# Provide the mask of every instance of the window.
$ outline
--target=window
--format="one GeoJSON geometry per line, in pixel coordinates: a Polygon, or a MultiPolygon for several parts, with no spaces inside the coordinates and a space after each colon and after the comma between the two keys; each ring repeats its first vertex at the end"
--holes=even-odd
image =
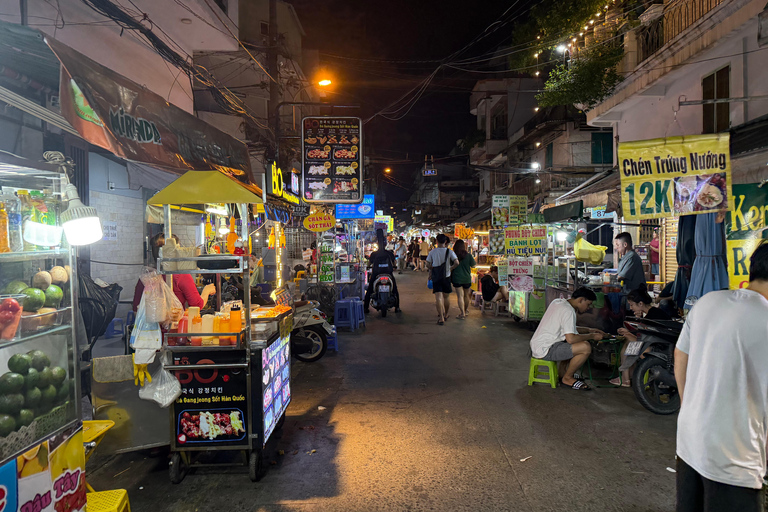
{"type": "MultiPolygon", "coordinates": [[[[727,101],[723,103],[703,104],[703,133],[717,133],[727,131],[730,126],[730,105],[727,101]]],[[[702,97],[704,100],[713,99],[725,99],[730,97],[730,66],[727,66],[703,78],[702,83],[702,97]]]]}
{"type": "Polygon", "coordinates": [[[612,132],[595,132],[591,134],[591,163],[599,165],[613,165],[613,136],[612,132]]]}
{"type": "Polygon", "coordinates": [[[507,137],[506,114],[506,110],[502,108],[495,111],[491,120],[491,140],[505,140],[507,137]]]}
{"type": "Polygon", "coordinates": [[[269,34],[269,23],[263,22],[261,22],[260,27],[261,35],[268,36],[269,34]]]}
{"type": "Polygon", "coordinates": [[[547,169],[551,169],[553,166],[553,143],[551,142],[546,146],[545,151],[545,161],[544,168],[547,169]]]}

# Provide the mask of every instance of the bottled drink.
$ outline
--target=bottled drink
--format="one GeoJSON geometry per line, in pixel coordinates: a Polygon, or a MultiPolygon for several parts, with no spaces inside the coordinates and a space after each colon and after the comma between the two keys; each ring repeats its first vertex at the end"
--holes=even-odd
{"type": "Polygon", "coordinates": [[[9,244],[8,229],[8,216],[5,207],[4,203],[0,202],[0,253],[6,253],[11,251],[9,244]]]}
{"type": "Polygon", "coordinates": [[[191,323],[191,327],[190,331],[193,335],[190,339],[190,344],[193,346],[202,346],[202,337],[199,335],[202,331],[202,319],[199,315],[192,318],[191,323]]]}
{"type": "MultiPolygon", "coordinates": [[[[233,333],[240,333],[242,326],[241,314],[242,312],[239,306],[236,305],[231,308],[230,314],[229,331],[233,333]]],[[[238,338],[234,337],[230,339],[230,344],[235,344],[238,338]]]]}
{"type": "Polygon", "coordinates": [[[14,195],[8,197],[8,201],[5,202],[8,216],[9,242],[10,248],[12,252],[19,252],[23,251],[22,224],[21,207],[19,199],[14,195]]]}
{"type": "MultiPolygon", "coordinates": [[[[189,332],[188,317],[186,313],[179,321],[176,332],[180,334],[183,333],[189,332]]],[[[168,340],[169,340],[168,345],[178,345],[182,346],[187,345],[188,342],[186,337],[169,337],[168,340]]]]}
{"type": "MultiPolygon", "coordinates": [[[[214,332],[214,323],[215,317],[211,314],[207,314],[202,316],[202,332],[209,334],[214,332]]],[[[214,340],[217,339],[213,336],[202,336],[202,345],[208,346],[210,345],[214,345],[214,340]]]]}
{"type": "MultiPolygon", "coordinates": [[[[34,222],[35,220],[35,211],[30,194],[27,190],[18,190],[18,197],[20,201],[20,209],[22,225],[22,228],[25,229],[25,225],[27,221],[34,222]]],[[[36,251],[37,249],[36,245],[23,238],[23,251],[36,251]]]]}

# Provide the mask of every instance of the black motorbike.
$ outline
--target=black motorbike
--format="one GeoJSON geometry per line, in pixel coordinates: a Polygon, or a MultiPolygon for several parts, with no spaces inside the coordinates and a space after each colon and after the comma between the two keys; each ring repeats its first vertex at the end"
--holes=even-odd
{"type": "Polygon", "coordinates": [[[674,351],[677,340],[683,328],[683,322],[675,320],[661,320],[633,319],[624,321],[625,327],[631,331],[637,333],[638,340],[629,343],[625,352],[626,358],[620,369],[625,370],[636,364],[632,380],[632,388],[639,402],[647,409],[655,414],[666,415],[678,412],[681,403],[674,374],[674,351]]]}
{"type": "Polygon", "coordinates": [[[373,286],[373,291],[371,297],[371,304],[375,309],[380,311],[382,317],[386,317],[389,308],[395,308],[396,302],[393,290],[394,277],[388,274],[379,274],[369,286],[373,286]]]}

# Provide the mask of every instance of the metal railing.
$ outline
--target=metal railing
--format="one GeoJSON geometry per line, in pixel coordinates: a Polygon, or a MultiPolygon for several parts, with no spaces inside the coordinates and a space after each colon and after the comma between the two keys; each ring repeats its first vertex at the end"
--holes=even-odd
{"type": "Polygon", "coordinates": [[[663,29],[664,36],[663,40],[666,44],[692,25],[706,14],[726,0],[680,0],[676,2],[670,2],[665,7],[663,29]]]}
{"type": "Polygon", "coordinates": [[[664,33],[664,18],[660,17],[652,22],[648,25],[640,27],[637,32],[638,42],[638,64],[649,58],[659,50],[665,44],[664,33]]]}

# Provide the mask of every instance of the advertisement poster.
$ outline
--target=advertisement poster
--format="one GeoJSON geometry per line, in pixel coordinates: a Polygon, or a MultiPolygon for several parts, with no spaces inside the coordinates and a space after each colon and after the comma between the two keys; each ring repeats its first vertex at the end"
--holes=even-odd
{"type": "Polygon", "coordinates": [[[362,124],[360,118],[348,117],[305,117],[302,122],[302,188],[304,200],[309,203],[359,203],[362,199],[363,170],[362,139],[362,124]]]}
{"type": "Polygon", "coordinates": [[[728,269],[730,288],[735,289],[746,287],[749,282],[749,259],[752,253],[762,240],[768,238],[768,231],[766,227],[766,219],[768,215],[768,186],[759,187],[758,184],[733,185],[733,208],[726,216],[726,240],[728,269]]]}
{"type": "Polygon", "coordinates": [[[325,241],[321,243],[319,255],[319,282],[333,283],[334,279],[334,258],[333,245],[331,242],[325,241]]]}
{"type": "Polygon", "coordinates": [[[626,220],[648,219],[731,210],[733,206],[729,133],[675,137],[618,143],[618,161],[620,174],[623,214],[626,220]]]}
{"type": "MultiPolygon", "coordinates": [[[[242,368],[219,368],[208,370],[173,371],[181,385],[182,393],[173,405],[173,419],[175,427],[175,446],[248,446],[247,432],[246,371],[242,368]]],[[[186,353],[180,352],[173,354],[173,366],[212,364],[221,365],[239,363],[244,359],[244,351],[223,351],[212,350],[208,351],[186,353]]]]}
{"type": "Polygon", "coordinates": [[[492,227],[503,227],[518,224],[527,220],[527,206],[528,200],[527,196],[517,195],[513,196],[505,195],[494,195],[492,198],[492,227]]]}
{"type": "Polygon", "coordinates": [[[291,400],[290,375],[290,330],[287,335],[281,336],[265,349],[261,350],[262,356],[262,403],[264,443],[269,439],[277,424],[291,400]]]}
{"type": "Polygon", "coordinates": [[[502,229],[491,229],[489,233],[490,255],[506,255],[505,244],[505,231],[502,229]]]}
{"type": "Polygon", "coordinates": [[[543,256],[546,252],[546,225],[523,225],[505,229],[505,248],[507,256],[529,257],[534,256],[543,256]]]}
{"type": "Polygon", "coordinates": [[[394,232],[394,220],[391,216],[387,215],[376,215],[374,219],[375,229],[382,229],[386,232],[394,232]]]}
{"type": "Polygon", "coordinates": [[[498,272],[498,281],[502,287],[504,286],[508,279],[508,261],[504,258],[499,258],[497,262],[498,272]]]}
{"type": "Polygon", "coordinates": [[[532,258],[516,258],[508,259],[507,268],[507,285],[509,291],[529,292],[534,290],[534,283],[533,270],[534,264],[532,258]]]}
{"type": "Polygon", "coordinates": [[[335,215],[336,219],[374,219],[375,215],[374,198],[374,194],[366,194],[364,197],[363,202],[359,204],[337,204],[335,207],[335,215]]]}

